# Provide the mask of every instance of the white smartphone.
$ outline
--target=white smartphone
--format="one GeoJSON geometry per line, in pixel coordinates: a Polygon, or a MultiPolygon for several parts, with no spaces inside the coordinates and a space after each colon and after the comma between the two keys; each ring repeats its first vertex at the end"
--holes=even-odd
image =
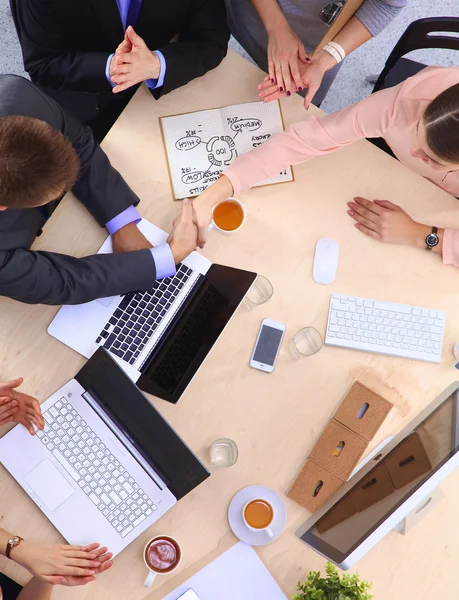
{"type": "Polygon", "coordinates": [[[259,370],[270,373],[274,370],[274,367],[280,348],[287,325],[268,319],[263,319],[250,362],[250,366],[259,370]]]}
{"type": "Polygon", "coordinates": [[[192,589],[188,589],[184,594],[180,596],[177,600],[200,600],[196,593],[192,589]]]}

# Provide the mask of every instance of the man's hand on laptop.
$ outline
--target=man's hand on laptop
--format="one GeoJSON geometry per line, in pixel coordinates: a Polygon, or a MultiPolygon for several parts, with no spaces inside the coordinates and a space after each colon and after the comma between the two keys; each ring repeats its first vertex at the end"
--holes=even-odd
{"type": "Polygon", "coordinates": [[[31,435],[35,434],[33,425],[42,430],[45,424],[42,415],[39,402],[34,398],[26,394],[19,392],[15,389],[23,383],[23,377],[12,381],[0,383],[0,425],[12,422],[21,424],[28,430],[31,435]]]}
{"type": "Polygon", "coordinates": [[[11,559],[20,564],[36,577],[48,583],[55,585],[75,586],[84,585],[95,580],[95,576],[109,569],[113,565],[112,554],[107,552],[107,548],[103,547],[96,543],[85,547],[65,545],[47,545],[31,543],[24,541],[11,550],[11,559]]]}
{"type": "Polygon", "coordinates": [[[151,249],[152,245],[138,228],[135,223],[129,223],[113,234],[112,238],[113,252],[117,253],[134,251],[144,249],[151,249]]]}
{"type": "Polygon", "coordinates": [[[182,204],[182,209],[180,215],[174,220],[173,229],[167,241],[170,246],[176,265],[189,255],[192,251],[196,249],[198,231],[193,219],[193,202],[189,199],[185,199],[182,204]]]}

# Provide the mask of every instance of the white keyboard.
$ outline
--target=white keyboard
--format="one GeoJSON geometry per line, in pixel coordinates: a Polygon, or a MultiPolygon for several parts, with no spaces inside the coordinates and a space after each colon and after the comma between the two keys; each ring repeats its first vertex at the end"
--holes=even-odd
{"type": "Polygon", "coordinates": [[[445,321],[445,313],[441,311],[350,296],[334,294],[331,299],[325,343],[329,345],[438,363],[440,363],[445,321]]]}
{"type": "Polygon", "coordinates": [[[59,462],[95,505],[121,537],[125,537],[146,519],[157,507],[99,438],[66,399],[63,397],[43,413],[45,428],[36,432],[37,437],[59,462]]]}

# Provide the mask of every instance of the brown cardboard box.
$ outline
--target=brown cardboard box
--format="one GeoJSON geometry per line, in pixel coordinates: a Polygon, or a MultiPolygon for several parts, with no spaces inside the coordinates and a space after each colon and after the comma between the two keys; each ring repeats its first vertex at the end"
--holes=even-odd
{"type": "Polygon", "coordinates": [[[344,481],[347,480],[350,474],[357,464],[363,453],[368,445],[367,441],[337,421],[331,420],[312,450],[310,456],[313,460],[344,481]],[[340,443],[344,443],[342,450],[338,453],[337,448],[340,443]]]}
{"type": "Polygon", "coordinates": [[[400,489],[431,470],[432,466],[419,435],[415,432],[405,439],[394,452],[389,454],[384,460],[387,469],[395,489],[400,489]]]}
{"type": "MultiPolygon", "coordinates": [[[[345,0],[345,5],[332,25],[328,27],[324,23],[324,31],[326,32],[323,38],[316,48],[314,52],[321,48],[334,38],[350,19],[365,0],[345,0]]],[[[324,7],[333,0],[324,0],[323,5],[324,7]]]]}
{"type": "Polygon", "coordinates": [[[334,415],[334,419],[347,427],[368,441],[372,439],[384,421],[393,406],[391,403],[375,392],[357,381],[352,386],[334,415]],[[358,417],[363,413],[362,409],[366,403],[368,408],[361,418],[358,417]]]}
{"type": "Polygon", "coordinates": [[[316,523],[316,528],[320,533],[324,533],[357,513],[351,501],[349,496],[345,496],[320,519],[316,523]]]}
{"type": "Polygon", "coordinates": [[[312,460],[308,459],[296,480],[289,491],[287,496],[311,512],[315,511],[339,489],[344,482],[321,466],[316,463],[312,460]]]}
{"type": "Polygon", "coordinates": [[[372,506],[388,496],[395,491],[384,463],[381,463],[368,474],[365,478],[361,480],[359,487],[354,489],[350,494],[350,501],[357,512],[361,512],[372,506]]]}

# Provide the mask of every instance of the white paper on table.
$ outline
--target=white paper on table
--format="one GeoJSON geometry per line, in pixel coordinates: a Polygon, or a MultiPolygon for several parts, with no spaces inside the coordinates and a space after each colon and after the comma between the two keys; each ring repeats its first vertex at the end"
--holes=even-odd
{"type": "Polygon", "coordinates": [[[176,600],[189,589],[193,589],[201,600],[287,600],[287,598],[251,546],[243,542],[239,542],[208,565],[171,593],[164,597],[163,600],[176,600]]]}

